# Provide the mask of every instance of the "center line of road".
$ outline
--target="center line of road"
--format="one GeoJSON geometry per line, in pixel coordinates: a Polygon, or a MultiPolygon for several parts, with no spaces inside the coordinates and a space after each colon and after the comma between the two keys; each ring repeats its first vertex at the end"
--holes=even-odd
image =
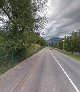
{"type": "Polygon", "coordinates": [[[68,79],[73,86],[75,88],[76,92],[80,92],[74,83],[66,72],[59,62],[55,57],[49,49],[49,51],[50,53],[58,64],[68,79]]]}

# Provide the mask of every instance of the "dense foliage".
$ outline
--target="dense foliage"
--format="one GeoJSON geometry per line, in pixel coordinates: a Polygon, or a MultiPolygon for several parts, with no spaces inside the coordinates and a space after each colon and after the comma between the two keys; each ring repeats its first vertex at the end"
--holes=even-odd
{"type": "MultiPolygon", "coordinates": [[[[1,28],[0,29],[0,49],[1,53],[4,57],[1,58],[7,57],[6,54],[9,56],[13,55],[12,56],[12,60],[14,55],[22,58],[19,59],[26,58],[26,52],[28,48],[29,47],[33,45],[31,44],[38,44],[42,46],[46,45],[45,44],[45,41],[41,38],[39,34],[34,32],[35,28],[36,29],[38,30],[42,25],[40,24],[42,23],[44,27],[44,24],[42,20],[44,20],[44,18],[41,18],[43,17],[37,15],[37,12],[39,12],[42,5],[43,8],[43,6],[41,2],[40,4],[41,0],[40,1],[38,0],[40,2],[36,2],[33,0],[34,1],[30,0],[1,0],[0,3],[0,16],[1,14],[0,20],[3,24],[1,28]],[[6,21],[5,17],[6,18],[8,19],[6,21]],[[5,18],[3,18],[4,16],[5,18]],[[6,55],[3,55],[4,54],[6,55]]],[[[4,60],[3,61],[5,64],[4,60]]]]}
{"type": "Polygon", "coordinates": [[[80,30],[77,32],[72,32],[70,36],[66,36],[58,43],[53,46],[56,47],[60,49],[62,49],[66,51],[73,52],[71,53],[75,52],[79,52],[80,54],[80,30]]]}

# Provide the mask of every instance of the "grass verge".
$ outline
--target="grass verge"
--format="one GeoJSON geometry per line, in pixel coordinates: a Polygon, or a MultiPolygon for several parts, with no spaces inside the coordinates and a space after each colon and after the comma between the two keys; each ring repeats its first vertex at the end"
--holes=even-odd
{"type": "Polygon", "coordinates": [[[65,51],[59,49],[55,49],[62,53],[67,55],[79,61],[80,61],[80,55],[73,53],[65,51]]]}

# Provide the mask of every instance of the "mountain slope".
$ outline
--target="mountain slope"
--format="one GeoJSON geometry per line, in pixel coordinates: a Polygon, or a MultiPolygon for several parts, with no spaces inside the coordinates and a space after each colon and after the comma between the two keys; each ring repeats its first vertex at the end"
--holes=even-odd
{"type": "Polygon", "coordinates": [[[46,41],[48,44],[54,44],[60,41],[62,39],[59,37],[54,37],[46,41]]]}

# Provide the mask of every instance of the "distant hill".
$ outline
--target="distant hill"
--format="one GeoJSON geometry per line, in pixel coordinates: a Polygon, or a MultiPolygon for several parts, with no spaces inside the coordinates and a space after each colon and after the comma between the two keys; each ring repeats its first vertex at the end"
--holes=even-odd
{"type": "Polygon", "coordinates": [[[54,37],[46,41],[48,44],[54,44],[60,41],[62,39],[59,37],[54,37]]]}

